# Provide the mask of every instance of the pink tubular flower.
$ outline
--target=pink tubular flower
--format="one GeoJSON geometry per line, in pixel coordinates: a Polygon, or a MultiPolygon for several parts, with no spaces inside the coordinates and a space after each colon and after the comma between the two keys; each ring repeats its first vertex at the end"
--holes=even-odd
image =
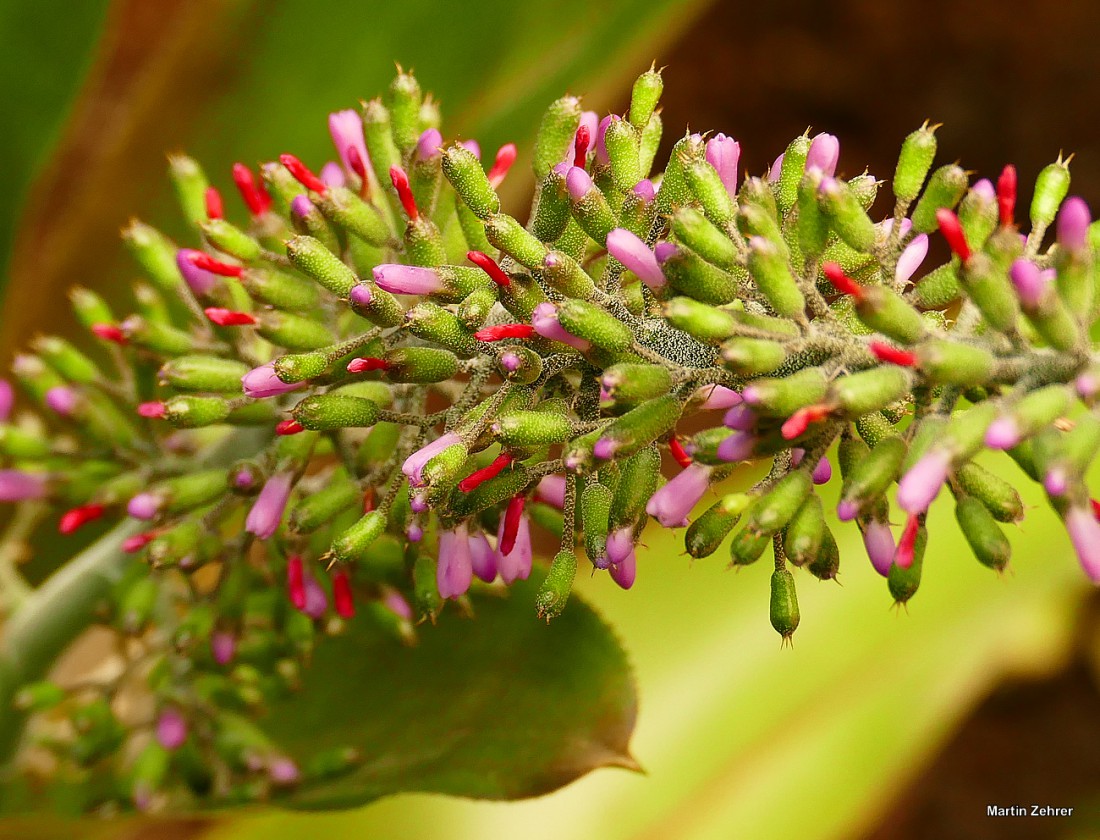
{"type": "Polygon", "coordinates": [[[514,544],[508,554],[502,554],[500,546],[504,542],[506,517],[502,517],[498,533],[498,543],[497,560],[499,573],[503,582],[508,585],[519,579],[527,579],[532,569],[532,561],[533,553],[530,532],[529,519],[526,514],[522,514],[519,518],[514,544]]]}
{"type": "Polygon", "coordinates": [[[6,422],[10,415],[14,404],[14,391],[10,382],[5,379],[0,379],[0,423],[6,422]]]}
{"type": "Polygon", "coordinates": [[[852,499],[842,499],[837,506],[837,516],[839,520],[845,522],[853,520],[858,516],[860,508],[859,503],[852,499]]]}
{"type": "Polygon", "coordinates": [[[473,564],[470,554],[470,541],[466,537],[466,526],[460,526],[449,531],[444,531],[439,534],[439,562],[436,568],[436,582],[440,598],[457,598],[468,590],[473,577],[473,564]]]}
{"type": "Polygon", "coordinates": [[[557,315],[557,308],[552,302],[544,302],[537,305],[532,312],[531,323],[537,333],[546,338],[567,344],[583,352],[587,351],[592,345],[589,341],[577,337],[568,332],[560,325],[557,315]]]}
{"type": "Polygon", "coordinates": [[[194,265],[193,256],[203,253],[192,249],[179,249],[176,254],[176,264],[184,280],[192,292],[197,296],[202,297],[211,293],[219,281],[218,275],[194,265]]]}
{"type": "Polygon", "coordinates": [[[633,187],[632,192],[643,200],[647,205],[655,199],[656,191],[652,181],[648,179],[642,179],[633,187]]]}
{"type": "Polygon", "coordinates": [[[605,166],[609,164],[610,160],[607,152],[606,143],[606,135],[607,129],[613,119],[613,115],[607,115],[600,120],[595,133],[595,150],[597,162],[605,166]]]}
{"type": "Polygon", "coordinates": [[[723,422],[729,428],[740,431],[751,431],[755,426],[758,418],[755,412],[742,402],[732,407],[726,412],[723,422]]]}
{"type": "Polygon", "coordinates": [[[805,167],[807,171],[815,168],[821,171],[825,176],[830,177],[834,175],[839,158],[840,149],[838,139],[833,135],[826,133],[820,133],[813,138],[807,156],[805,167]]]}
{"type": "Polygon", "coordinates": [[[1046,472],[1043,479],[1043,484],[1044,488],[1049,495],[1053,497],[1060,497],[1065,495],[1069,488],[1069,477],[1064,467],[1060,465],[1056,465],[1049,468],[1046,472]]]}
{"type": "Polygon", "coordinates": [[[632,526],[625,526],[612,530],[609,534],[606,541],[607,563],[611,565],[619,565],[634,553],[634,532],[632,526]]]}
{"type": "Polygon", "coordinates": [[[1003,450],[1012,448],[1019,444],[1022,437],[1017,421],[1011,415],[1003,415],[992,421],[986,432],[985,443],[990,449],[1003,450]]]}
{"type": "Polygon", "coordinates": [[[897,496],[898,505],[909,514],[923,513],[938,494],[947,477],[951,463],[951,455],[942,449],[933,449],[926,454],[907,472],[900,478],[897,496]]]}
{"type": "Polygon", "coordinates": [[[358,154],[358,159],[362,166],[369,167],[370,160],[365,143],[361,118],[357,110],[348,109],[329,114],[329,128],[335,148],[339,155],[346,171],[350,173],[356,171],[350,152],[353,147],[358,154]]]}
{"type": "Polygon", "coordinates": [[[273,362],[253,369],[243,376],[241,380],[244,395],[254,398],[264,398],[277,396],[303,388],[305,383],[285,383],[277,376],[273,362]]]}
{"type": "Polygon", "coordinates": [[[479,531],[468,536],[469,552],[473,574],[486,583],[490,583],[496,578],[498,571],[498,559],[496,551],[493,549],[484,533],[479,531]]]}
{"type": "Polygon", "coordinates": [[[442,135],[438,129],[434,128],[428,128],[419,137],[416,148],[416,155],[421,160],[427,160],[436,157],[440,154],[443,141],[442,135]]]}
{"type": "Polygon", "coordinates": [[[156,738],[159,744],[167,750],[173,751],[181,747],[186,741],[188,734],[188,723],[179,710],[172,707],[166,707],[159,714],[156,724],[156,738]]]}
{"type": "Polygon", "coordinates": [[[893,561],[899,568],[906,569],[911,567],[915,559],[915,550],[916,540],[920,527],[920,521],[917,515],[910,514],[904,527],[901,538],[898,543],[895,551],[893,561]]]}
{"type": "Polygon", "coordinates": [[[459,145],[471,152],[479,161],[481,158],[481,149],[478,141],[471,139],[459,141],[459,145]]]}
{"type": "Polygon", "coordinates": [[[1024,309],[1034,310],[1039,306],[1046,290],[1048,281],[1044,278],[1043,274],[1035,264],[1025,259],[1017,259],[1010,265],[1009,276],[1024,309]]]}
{"type": "Polygon", "coordinates": [[[223,630],[213,632],[210,638],[210,642],[212,655],[216,663],[220,665],[226,665],[234,658],[237,644],[237,637],[231,632],[223,630]]]}
{"type": "Polygon", "coordinates": [[[646,506],[646,512],[655,518],[662,526],[670,528],[688,526],[687,516],[703,496],[708,488],[712,467],[694,463],[686,468],[653,494],[646,506]]]}
{"type": "Polygon", "coordinates": [[[895,283],[902,284],[908,282],[924,260],[928,251],[928,235],[919,233],[905,248],[899,257],[895,272],[895,283]]]}
{"type": "Polygon", "coordinates": [[[1067,199],[1063,204],[1060,210],[1057,221],[1057,238],[1059,245],[1071,253],[1084,250],[1088,244],[1088,234],[1091,223],[1091,216],[1088,206],[1084,200],[1075,196],[1067,199]]]}
{"type": "Polygon", "coordinates": [[[564,507],[564,503],[566,488],[566,477],[561,475],[548,475],[541,479],[535,490],[536,497],[543,502],[560,509],[564,507]]]}
{"type": "Polygon", "coordinates": [[[608,252],[647,285],[652,289],[663,287],[667,282],[653,252],[637,235],[623,228],[616,228],[608,233],[606,242],[608,252]]]}
{"type": "Polygon", "coordinates": [[[751,456],[757,441],[756,436],[747,432],[736,431],[719,443],[716,452],[718,458],[723,461],[732,462],[748,460],[751,456]]]}
{"type": "Polygon", "coordinates": [[[457,434],[451,433],[446,433],[413,453],[403,462],[402,471],[408,478],[411,486],[419,486],[423,483],[422,472],[425,465],[435,456],[450,446],[461,442],[461,438],[457,434]]]}
{"type": "Polygon", "coordinates": [[[245,522],[246,530],[262,540],[266,540],[274,534],[280,525],[292,486],[292,476],[287,473],[278,473],[268,478],[248,514],[245,522]]]}
{"type": "Polygon", "coordinates": [[[707,141],[705,152],[706,161],[717,171],[722,182],[731,198],[735,198],[738,188],[738,171],[740,152],[739,142],[719,132],[707,141]]]}
{"type": "Polygon", "coordinates": [[[782,165],[785,159],[785,153],[780,153],[774,160],[767,173],[767,179],[769,183],[777,183],[781,177],[782,165]]]}
{"type": "Polygon", "coordinates": [[[699,406],[699,410],[727,410],[739,405],[742,401],[739,393],[725,386],[715,384],[701,387],[695,393],[695,398],[702,398],[704,402],[699,406]]]}
{"type": "Polygon", "coordinates": [[[1092,582],[1100,585],[1100,524],[1089,507],[1070,507],[1065,516],[1065,525],[1081,565],[1092,582]]]}
{"type": "Polygon", "coordinates": [[[609,568],[610,575],[617,585],[625,590],[629,590],[634,584],[636,577],[636,556],[632,546],[630,551],[620,562],[612,564],[609,568]]]}
{"type": "Polygon", "coordinates": [[[380,264],[373,269],[373,276],[377,285],[384,290],[396,294],[422,295],[435,293],[443,289],[443,284],[437,272],[430,268],[397,264],[380,264]]]}
{"type": "Polygon", "coordinates": [[[349,296],[349,301],[354,305],[363,308],[367,307],[372,303],[373,295],[369,285],[361,283],[352,287],[349,296]]]}
{"type": "Polygon", "coordinates": [[[304,602],[300,610],[315,620],[322,618],[328,609],[328,598],[324,589],[312,574],[307,571],[303,574],[304,602]]]}
{"type": "Polygon", "coordinates": [[[80,398],[77,393],[72,387],[60,385],[48,389],[44,397],[45,404],[57,414],[64,417],[70,416],[76,409],[80,398]]]}
{"type": "Polygon", "coordinates": [[[812,473],[812,480],[815,485],[822,485],[827,483],[831,480],[832,474],[832,470],[831,463],[827,457],[822,457],[818,462],[812,473]]]}
{"type": "Polygon", "coordinates": [[[395,615],[405,621],[410,621],[415,617],[411,606],[401,593],[397,590],[392,588],[386,588],[382,601],[383,605],[395,615]]]}
{"type": "Polygon", "coordinates": [[[151,492],[144,492],[136,495],[130,499],[127,505],[127,513],[133,518],[145,521],[155,518],[163,504],[163,500],[158,494],[151,492]]]}
{"type": "Polygon", "coordinates": [[[285,787],[295,785],[300,781],[301,773],[296,763],[288,757],[277,757],[269,762],[267,769],[268,776],[274,785],[285,787]]]}
{"type": "Polygon", "coordinates": [[[887,577],[895,554],[896,549],[891,529],[886,523],[875,520],[869,520],[864,524],[862,533],[865,549],[874,569],[882,576],[887,577]]]}
{"type": "Polygon", "coordinates": [[[43,498],[47,491],[46,477],[41,474],[24,472],[20,470],[7,469],[0,471],[0,502],[18,502],[43,498]]]}
{"type": "Polygon", "coordinates": [[[566,178],[566,185],[568,193],[573,201],[581,201],[594,187],[592,179],[586,171],[580,167],[572,166],[568,171],[566,178]]]}
{"type": "Polygon", "coordinates": [[[971,186],[970,191],[976,195],[985,202],[991,204],[996,201],[996,190],[992,182],[984,177],[971,186]]]}
{"type": "Polygon", "coordinates": [[[324,164],[321,169],[319,174],[322,182],[328,187],[344,187],[346,184],[346,177],[344,171],[339,164],[329,161],[324,164]]]}

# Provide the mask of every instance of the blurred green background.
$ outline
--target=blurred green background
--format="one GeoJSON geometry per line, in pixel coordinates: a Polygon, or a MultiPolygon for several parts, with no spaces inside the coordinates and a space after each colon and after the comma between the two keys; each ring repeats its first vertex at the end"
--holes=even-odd
{"type": "MultiPolygon", "coordinates": [[[[398,60],[442,101],[446,136],[477,137],[489,149],[512,139],[525,148],[545,104],[568,89],[600,113],[623,107],[631,79],[654,59],[666,66],[666,147],[686,126],[722,130],[741,139],[748,170],[759,171],[808,123],[842,137],[842,171],[888,175],[901,137],[927,117],[942,121],[940,152],[988,175],[1012,159],[1024,182],[1061,148],[1075,152],[1074,192],[1100,196],[1100,89],[1091,42],[1100,27],[1100,7],[1089,2],[1002,5],[975,1],[884,4],[860,1],[757,4],[624,0],[606,2],[350,3],[345,0],[41,0],[0,6],[7,121],[0,178],[9,198],[0,209],[1,356],[41,329],[70,329],[60,295],[75,281],[118,295],[134,274],[118,248],[117,230],[133,214],[173,230],[164,173],[164,153],[185,147],[225,188],[231,161],[267,159],[289,149],[316,166],[331,155],[324,116],[383,90],[398,60]]],[[[767,620],[767,568],[725,573],[720,556],[692,564],[681,554],[680,534],[651,530],[635,590],[623,594],[605,578],[581,581],[579,589],[612,623],[636,666],[641,704],[633,751],[646,774],[603,769],[552,795],[520,803],[484,803],[405,794],[358,811],[319,815],[261,813],[227,819],[102,829],[115,837],[295,838],[318,832],[332,838],[873,838],[1100,837],[1100,708],[1096,607],[1059,525],[1033,493],[1034,509],[1014,536],[1015,562],[1002,580],[972,560],[946,508],[935,510],[923,585],[907,614],[893,615],[884,583],[863,559],[855,526],[840,529],[843,587],[799,578],[803,620],[792,650],[782,650],[767,620]],[[1075,818],[1009,821],[986,818],[986,805],[1032,802],[1076,807],[1075,818]]],[[[508,201],[518,211],[531,184],[514,176],[508,201]]],[[[1011,476],[1007,459],[987,464],[1011,476]]]]}

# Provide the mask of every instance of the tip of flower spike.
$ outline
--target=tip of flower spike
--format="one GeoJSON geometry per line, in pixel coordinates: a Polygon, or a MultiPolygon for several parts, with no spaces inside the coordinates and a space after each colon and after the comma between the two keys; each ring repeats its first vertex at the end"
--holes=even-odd
{"type": "Polygon", "coordinates": [[[786,440],[793,440],[806,432],[809,426],[820,422],[827,418],[831,412],[830,406],[823,404],[815,404],[798,409],[783,424],[781,428],[782,437],[786,440]]]}
{"type": "Polygon", "coordinates": [[[508,143],[501,147],[497,152],[494,162],[487,175],[490,185],[495,189],[502,183],[517,158],[517,149],[514,143],[508,143]]]}
{"type": "Polygon", "coordinates": [[[970,259],[971,251],[957,215],[952,211],[946,208],[942,208],[936,212],[936,217],[939,228],[952,252],[964,266],[970,259]]]}
{"type": "Polygon", "coordinates": [[[419,212],[413,195],[408,177],[405,170],[398,166],[392,166],[389,171],[392,185],[397,193],[400,202],[406,214],[410,221],[417,221],[419,217],[419,212]]]}
{"type": "Polygon", "coordinates": [[[822,266],[822,270],[828,280],[839,292],[850,296],[857,300],[861,299],[864,293],[862,287],[853,279],[846,274],[841,266],[835,262],[825,262],[822,266]]]}
{"type": "Polygon", "coordinates": [[[458,489],[463,493],[468,493],[484,482],[496,476],[512,463],[513,457],[510,453],[501,453],[489,465],[474,472],[461,480],[458,484],[458,489]]]}
{"type": "Polygon", "coordinates": [[[279,160],[295,179],[307,189],[323,195],[327,192],[328,186],[295,156],[290,154],[280,154],[279,160]]]}
{"type": "Polygon", "coordinates": [[[677,437],[674,434],[669,441],[669,447],[670,453],[679,466],[686,468],[693,463],[692,458],[684,448],[677,437]]]}
{"type": "Polygon", "coordinates": [[[508,288],[511,284],[511,278],[502,270],[497,262],[490,256],[480,251],[474,250],[466,252],[467,259],[481,269],[499,286],[503,288],[508,288]]]}
{"type": "Polygon", "coordinates": [[[899,568],[906,569],[910,568],[914,560],[914,553],[916,538],[919,530],[920,520],[918,515],[912,513],[907,519],[901,538],[898,543],[894,557],[894,562],[899,568]]]}
{"type": "Polygon", "coordinates": [[[997,181],[997,194],[999,221],[1002,226],[1007,227],[1014,225],[1014,213],[1017,196],[1017,170],[1011,163],[1004,167],[997,181]]]}
{"type": "Polygon", "coordinates": [[[492,342],[509,339],[531,339],[535,334],[535,328],[531,324],[509,323],[484,328],[474,333],[474,339],[485,342],[492,342]]]}
{"type": "Polygon", "coordinates": [[[197,268],[222,276],[233,277],[240,277],[243,273],[244,267],[219,260],[205,253],[197,251],[189,251],[186,259],[197,268]]]}
{"type": "Polygon", "coordinates": [[[578,128],[574,140],[574,150],[573,166],[584,168],[591,140],[591,131],[587,125],[581,124],[578,128]]]}
{"type": "Polygon", "coordinates": [[[303,426],[294,419],[286,419],[278,423],[275,428],[276,435],[281,436],[288,436],[300,433],[305,430],[303,426]]]}
{"type": "Polygon", "coordinates": [[[333,577],[333,592],[334,604],[337,614],[341,617],[347,619],[354,617],[355,611],[354,598],[348,573],[344,570],[338,570],[333,577]]]}
{"type": "Polygon", "coordinates": [[[210,321],[220,326],[242,326],[253,325],[257,323],[257,319],[249,313],[236,311],[215,307],[204,308],[204,313],[210,321]]]}
{"type": "Polygon", "coordinates": [[[287,590],[292,606],[301,611],[306,607],[306,590],[302,557],[298,555],[292,555],[287,562],[287,590]]]}
{"type": "Polygon", "coordinates": [[[257,216],[263,215],[270,209],[272,201],[262,184],[257,182],[250,168],[239,162],[232,166],[232,177],[242,199],[252,215],[257,216]]]}
{"type": "Polygon", "coordinates": [[[855,500],[845,499],[839,502],[836,509],[838,519],[843,522],[851,521],[856,518],[859,512],[859,505],[855,500]]]}
{"type": "Polygon", "coordinates": [[[130,554],[135,553],[140,550],[158,536],[155,531],[151,531],[135,535],[128,538],[122,543],[122,550],[126,553],[130,554]]]}
{"type": "Polygon", "coordinates": [[[101,517],[106,509],[103,505],[89,504],[66,511],[60,518],[58,530],[62,535],[72,534],[84,525],[101,517]]]}
{"type": "Polygon", "coordinates": [[[292,214],[300,219],[307,217],[313,212],[314,206],[307,195],[303,194],[299,194],[291,201],[290,210],[292,214]]]}
{"type": "Polygon", "coordinates": [[[137,413],[142,417],[150,419],[163,419],[166,415],[167,411],[166,404],[161,401],[150,401],[139,404],[137,408],[137,413]]]}
{"type": "Polygon", "coordinates": [[[117,325],[105,323],[97,323],[90,326],[90,331],[98,338],[120,345],[126,344],[128,340],[122,330],[117,325]]]}
{"type": "Polygon", "coordinates": [[[575,201],[580,201],[593,187],[593,181],[586,171],[582,167],[573,166],[569,170],[566,176],[566,184],[567,190],[571,198],[575,201]]]}
{"type": "Polygon", "coordinates": [[[216,187],[211,186],[206,189],[204,196],[205,209],[208,219],[224,219],[224,207],[222,198],[220,193],[216,187]]]}
{"type": "Polygon", "coordinates": [[[351,360],[348,364],[346,368],[349,373],[360,373],[379,370],[387,370],[390,363],[383,359],[375,357],[362,357],[351,360]]]}
{"type": "Polygon", "coordinates": [[[868,346],[869,351],[879,360],[891,364],[907,367],[914,367],[918,361],[915,353],[897,348],[882,341],[872,340],[868,346]]]}

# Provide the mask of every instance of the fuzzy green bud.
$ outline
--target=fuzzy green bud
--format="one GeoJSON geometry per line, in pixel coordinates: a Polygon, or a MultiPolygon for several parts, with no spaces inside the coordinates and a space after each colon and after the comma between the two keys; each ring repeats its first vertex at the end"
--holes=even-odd
{"type": "Polygon", "coordinates": [[[191,225],[198,225],[207,218],[205,197],[209,182],[200,165],[193,159],[185,155],[170,155],[168,159],[169,167],[169,177],[184,217],[191,225]]]}
{"type": "Polygon", "coordinates": [[[782,477],[755,503],[748,513],[745,526],[754,533],[773,535],[787,525],[812,491],[812,479],[806,470],[795,470],[782,477]]]}
{"type": "Polygon", "coordinates": [[[876,239],[876,231],[873,223],[854,192],[847,183],[834,179],[828,179],[823,181],[818,193],[820,206],[831,227],[835,231],[842,241],[858,252],[869,253],[873,252],[876,239]]]}
{"type": "Polygon", "coordinates": [[[287,255],[295,266],[322,286],[337,296],[346,298],[353,287],[359,282],[354,272],[317,239],[309,236],[295,236],[287,242],[287,255]]]}
{"type": "Polygon", "coordinates": [[[566,605],[576,575],[577,563],[575,553],[570,550],[561,550],[554,556],[547,574],[536,596],[535,602],[538,616],[548,621],[560,615],[566,605]]]}
{"type": "Polygon", "coordinates": [[[304,534],[311,533],[362,501],[362,493],[355,482],[345,477],[335,478],[317,491],[302,498],[291,510],[289,524],[292,531],[304,534]]]}
{"type": "Polygon", "coordinates": [[[954,209],[968,189],[969,181],[966,171],[956,164],[949,164],[940,167],[933,172],[918,203],[911,216],[914,231],[920,233],[930,233],[938,228],[936,213],[942,209],[954,209]]]}
{"type": "Polygon", "coordinates": [[[770,606],[770,620],[773,627],[785,640],[789,640],[797,628],[800,620],[800,616],[794,577],[788,569],[782,568],[774,571],[771,577],[770,606]]]}
{"type": "Polygon", "coordinates": [[[789,560],[798,567],[815,560],[822,547],[826,528],[822,503],[818,495],[811,493],[797,510],[784,532],[784,549],[789,560]]]}
{"type": "Polygon", "coordinates": [[[382,511],[375,510],[364,515],[353,525],[335,538],[332,544],[331,550],[336,561],[342,563],[351,563],[364,560],[370,547],[383,533],[386,523],[386,518],[382,511]]]}
{"type": "Polygon", "coordinates": [[[613,115],[605,131],[604,143],[610,163],[612,179],[617,190],[624,193],[631,189],[643,176],[640,159],[640,138],[638,130],[629,122],[613,115]]]}
{"type": "Polygon", "coordinates": [[[789,267],[785,254],[772,242],[761,237],[752,237],[749,242],[749,270],[761,292],[775,312],[784,317],[805,320],[805,299],[789,267]]]}
{"type": "Polygon", "coordinates": [[[810,139],[807,135],[803,134],[793,140],[785,150],[775,191],[777,207],[781,213],[786,214],[797,202],[800,185],[803,179],[806,161],[811,143],[810,139]]]}
{"type": "Polygon", "coordinates": [[[909,134],[903,142],[893,180],[893,192],[899,201],[908,203],[916,199],[927,177],[936,153],[937,145],[935,134],[936,126],[929,127],[927,121],[921,128],[909,134]]]}
{"type": "Polygon", "coordinates": [[[306,429],[315,430],[324,430],[354,427],[370,427],[379,419],[379,406],[370,399],[333,393],[308,396],[299,402],[292,410],[293,418],[306,429]]]}
{"type": "Polygon", "coordinates": [[[632,91],[628,116],[630,124],[636,129],[640,131],[645,128],[654,112],[663,90],[663,79],[660,71],[652,67],[642,74],[635,80],[632,91]]]}
{"type": "Polygon", "coordinates": [[[685,534],[685,548],[690,556],[697,559],[711,555],[717,550],[721,543],[736,525],[744,511],[751,502],[751,497],[743,493],[734,493],[725,496],[709,508],[690,524],[685,534]]]}
{"type": "Polygon", "coordinates": [[[492,215],[500,212],[500,200],[491,184],[477,157],[471,151],[460,145],[456,144],[445,149],[442,154],[442,171],[460,198],[478,218],[485,220],[492,215]]]}
{"type": "MultiPolygon", "coordinates": [[[[156,229],[133,218],[122,232],[122,238],[129,251],[148,277],[162,290],[174,290],[178,288],[182,279],[176,263],[177,246],[166,236],[156,229]]],[[[205,220],[205,208],[203,208],[199,221],[205,220]]]]}
{"type": "Polygon", "coordinates": [[[961,530],[976,558],[984,565],[997,571],[1002,571],[1008,563],[1011,553],[1011,547],[1007,538],[993,516],[985,505],[973,496],[961,495],[956,502],[955,515],[961,530]]]}
{"type": "Polygon", "coordinates": [[[1037,178],[1030,208],[1030,218],[1033,229],[1046,229],[1055,219],[1058,209],[1068,193],[1071,180],[1067,160],[1063,161],[1060,155],[1057,161],[1048,165],[1041,170],[1037,178]]]}
{"type": "Polygon", "coordinates": [[[241,378],[250,370],[245,364],[236,360],[210,356],[189,355],[174,358],[163,365],[158,374],[160,379],[181,390],[227,392],[239,393],[241,389],[241,378]]]}
{"type": "Polygon", "coordinates": [[[543,117],[535,141],[533,160],[533,167],[536,178],[541,179],[556,165],[566,159],[571,149],[576,131],[580,124],[581,112],[580,101],[575,97],[567,96],[559,99],[550,105],[543,117]]]}
{"type": "Polygon", "coordinates": [[[581,494],[579,507],[581,522],[584,534],[584,543],[585,551],[592,564],[598,568],[603,568],[608,565],[606,547],[606,543],[610,527],[610,518],[614,495],[611,489],[595,480],[590,480],[585,486],[581,494]]]}
{"type": "Polygon", "coordinates": [[[634,332],[624,323],[594,304],[574,299],[568,299],[558,305],[557,316],[562,327],[571,334],[589,341],[596,347],[613,352],[627,350],[634,344],[634,332]]]}

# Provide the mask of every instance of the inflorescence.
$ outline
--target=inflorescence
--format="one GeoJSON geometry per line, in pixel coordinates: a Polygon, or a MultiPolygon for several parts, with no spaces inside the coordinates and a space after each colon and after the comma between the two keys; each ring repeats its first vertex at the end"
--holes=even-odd
{"type": "MultiPolygon", "coordinates": [[[[898,603],[910,600],[921,581],[928,507],[946,486],[966,539],[980,562],[1001,571],[1011,550],[1001,526],[1024,516],[1017,490],[973,461],[984,450],[1004,450],[1045,492],[1069,533],[1087,575],[1100,582],[1100,530],[1084,479],[1100,443],[1100,373],[1089,334],[1100,308],[1095,268],[1098,231],[1083,200],[1068,198],[1068,160],[1050,164],[1037,177],[1027,236],[1016,227],[1016,171],[973,183],[956,163],[932,169],[937,143],[927,124],[905,138],[893,180],[894,212],[877,224],[868,213],[881,183],[866,172],[846,180],[838,175],[839,142],[829,134],[797,136],[762,177],[740,177],[738,142],[724,135],[687,134],[675,144],[663,174],[651,172],[661,133],[659,71],[636,80],[627,114],[599,117],[570,95],[551,104],[534,143],[535,196],[527,224],[502,211],[497,191],[517,156],[515,146],[502,147],[486,171],[476,141],[445,142],[436,105],[401,71],[385,97],[329,117],[338,158],[315,173],[293,155],[231,173],[249,214],[243,225],[228,220],[221,195],[192,159],[172,157],[169,170],[184,213],[202,243],[188,249],[137,220],[122,235],[149,280],[135,286],[136,313],[120,318],[90,289],[72,291],[76,316],[106,350],[96,362],[62,338],[42,337],[13,363],[14,376],[39,411],[0,426],[0,499],[60,507],[63,534],[106,516],[144,522],[124,548],[145,558],[118,588],[110,620],[120,632],[144,640],[162,664],[149,679],[158,703],[154,737],[136,760],[129,797],[146,808],[167,785],[168,754],[221,756],[217,772],[197,773],[194,760],[176,759],[177,785],[225,797],[262,795],[303,781],[303,771],[251,728],[246,715],[211,713],[222,706],[250,709],[294,683],[298,659],[358,610],[401,639],[480,581],[511,583],[532,574],[532,528],[561,541],[534,606],[548,620],[563,610],[577,571],[576,548],[624,589],[636,580],[636,543],[649,518],[686,532],[687,553],[701,559],[729,540],[732,566],[754,563],[772,547],[771,621],[786,639],[799,624],[793,565],[822,580],[835,578],[841,558],[815,486],[830,480],[834,456],[844,479],[836,518],[858,526],[870,560],[898,603]],[[691,522],[689,513],[742,462],[771,461],[761,482],[725,494],[691,522]],[[925,269],[929,238],[939,230],[952,252],[946,264],[925,269]],[[895,542],[888,491],[905,519],[895,542]],[[252,656],[279,666],[258,677],[252,656]],[[665,484],[661,460],[678,467],[665,484]]],[[[125,736],[108,705],[41,683],[20,695],[27,709],[75,703],[86,726],[51,744],[57,757],[84,767],[120,752],[125,736]]],[[[343,754],[319,758],[326,773],[355,762],[343,754]]]]}

